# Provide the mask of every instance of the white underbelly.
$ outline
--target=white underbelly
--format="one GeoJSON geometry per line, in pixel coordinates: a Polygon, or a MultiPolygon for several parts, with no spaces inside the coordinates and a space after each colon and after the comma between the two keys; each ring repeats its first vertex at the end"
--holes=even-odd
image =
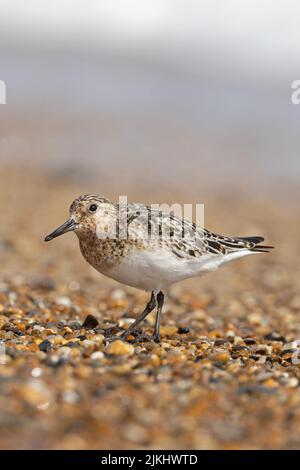
{"type": "Polygon", "coordinates": [[[133,251],[129,256],[125,258],[117,265],[105,271],[104,274],[124,284],[144,290],[160,290],[176,281],[180,273],[180,269],[182,266],[177,262],[176,257],[174,261],[171,256],[162,252],[133,251]]]}
{"type": "Polygon", "coordinates": [[[152,252],[140,251],[135,250],[129,256],[125,258],[117,265],[109,269],[101,270],[102,273],[121,283],[134,287],[148,291],[153,290],[162,290],[172,284],[188,278],[199,276],[214,270],[226,262],[251,254],[248,250],[242,250],[238,253],[234,253],[224,256],[204,255],[198,258],[178,258],[171,251],[164,250],[152,252]]]}

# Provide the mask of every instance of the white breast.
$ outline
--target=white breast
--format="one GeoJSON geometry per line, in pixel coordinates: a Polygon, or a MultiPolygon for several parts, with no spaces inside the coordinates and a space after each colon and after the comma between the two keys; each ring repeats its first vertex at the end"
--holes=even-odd
{"type": "Polygon", "coordinates": [[[162,249],[158,251],[141,251],[135,250],[119,264],[109,269],[101,272],[106,275],[121,283],[134,287],[148,291],[153,290],[162,290],[172,284],[188,278],[200,276],[211,271],[215,270],[223,264],[235,259],[252,254],[249,250],[243,250],[223,256],[207,254],[197,258],[177,258],[171,251],[162,249]]]}

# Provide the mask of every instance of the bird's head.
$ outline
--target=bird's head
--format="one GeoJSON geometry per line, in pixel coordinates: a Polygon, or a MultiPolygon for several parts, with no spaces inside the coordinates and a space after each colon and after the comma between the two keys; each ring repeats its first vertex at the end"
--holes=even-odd
{"type": "Polygon", "coordinates": [[[101,218],[101,213],[107,206],[112,204],[110,201],[103,197],[95,195],[82,195],[75,199],[72,203],[69,210],[70,215],[67,221],[45,237],[45,241],[49,241],[70,231],[75,231],[77,235],[91,231],[95,232],[97,229],[99,218],[101,218]]]}

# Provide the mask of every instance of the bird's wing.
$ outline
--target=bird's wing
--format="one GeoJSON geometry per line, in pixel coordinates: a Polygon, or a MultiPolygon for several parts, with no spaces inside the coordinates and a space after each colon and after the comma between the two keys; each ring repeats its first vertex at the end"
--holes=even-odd
{"type": "Polygon", "coordinates": [[[228,237],[213,233],[206,229],[198,226],[194,223],[178,217],[171,213],[157,210],[145,205],[137,203],[130,203],[126,205],[127,219],[127,227],[131,237],[151,237],[167,244],[174,254],[178,257],[197,257],[208,254],[215,255],[225,255],[236,251],[245,250],[256,252],[265,252],[270,250],[271,246],[258,245],[265,239],[259,236],[249,237],[228,237]]]}

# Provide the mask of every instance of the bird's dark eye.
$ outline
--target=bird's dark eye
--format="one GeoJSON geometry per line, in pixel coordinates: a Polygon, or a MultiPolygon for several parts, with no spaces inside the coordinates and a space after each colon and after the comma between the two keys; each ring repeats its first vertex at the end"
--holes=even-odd
{"type": "Polygon", "coordinates": [[[96,211],[98,206],[95,204],[91,204],[89,207],[89,211],[91,212],[95,212],[96,211]]]}

